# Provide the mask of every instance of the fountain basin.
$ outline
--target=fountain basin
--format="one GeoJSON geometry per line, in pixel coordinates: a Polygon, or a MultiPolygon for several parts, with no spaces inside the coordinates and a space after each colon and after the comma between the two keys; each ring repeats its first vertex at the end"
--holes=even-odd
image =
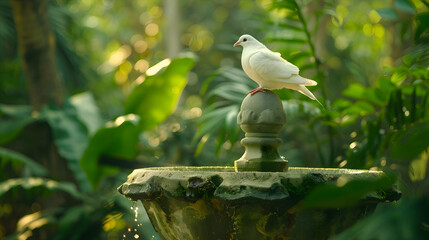
{"type": "Polygon", "coordinates": [[[339,233],[352,225],[361,218],[369,214],[374,210],[378,203],[392,201],[399,199],[400,193],[394,189],[380,190],[364,196],[357,204],[350,207],[322,208],[307,208],[301,202],[309,192],[316,187],[326,183],[335,183],[340,178],[350,180],[364,179],[368,180],[381,178],[384,173],[379,171],[342,169],[304,168],[289,167],[288,172],[235,172],[234,167],[166,167],[164,168],[154,168],[136,169],[128,176],[128,180],[118,188],[119,192],[134,201],[140,200],[143,204],[154,228],[163,239],[170,240],[222,240],[235,239],[242,240],[287,239],[326,239],[339,233]]]}

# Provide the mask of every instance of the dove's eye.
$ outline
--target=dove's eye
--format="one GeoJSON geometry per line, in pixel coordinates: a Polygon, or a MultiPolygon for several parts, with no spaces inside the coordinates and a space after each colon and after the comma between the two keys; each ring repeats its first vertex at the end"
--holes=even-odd
{"type": "Polygon", "coordinates": [[[247,40],[247,38],[245,38],[244,37],[243,42],[246,42],[247,40]]]}

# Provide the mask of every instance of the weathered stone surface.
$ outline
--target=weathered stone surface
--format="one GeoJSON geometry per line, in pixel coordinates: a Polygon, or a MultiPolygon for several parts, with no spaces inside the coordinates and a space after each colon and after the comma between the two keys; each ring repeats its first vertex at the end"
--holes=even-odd
{"type": "MultiPolygon", "coordinates": [[[[268,125],[280,125],[280,129],[276,129],[275,133],[278,133],[281,128],[286,122],[286,118],[281,101],[277,95],[271,91],[267,90],[264,92],[260,92],[256,94],[252,95],[248,94],[243,101],[241,106],[241,110],[237,117],[237,123],[241,125],[253,125],[257,124],[268,125]]],[[[255,129],[250,128],[249,131],[242,130],[246,132],[251,132],[255,131],[255,129]]],[[[256,129],[256,132],[260,132],[260,129],[256,129]]],[[[274,131],[271,128],[267,131],[274,131]]]]}
{"type": "Polygon", "coordinates": [[[301,201],[306,194],[316,186],[328,182],[335,182],[341,177],[349,180],[360,179],[379,179],[384,173],[376,171],[340,169],[291,168],[286,172],[235,172],[233,167],[172,167],[170,168],[156,168],[138,169],[128,176],[128,181],[118,189],[122,194],[133,200],[141,200],[155,228],[162,238],[171,240],[196,239],[206,240],[229,239],[247,240],[282,239],[326,239],[350,226],[362,217],[372,212],[379,202],[397,200],[388,198],[389,194],[370,194],[362,199],[360,203],[354,207],[327,209],[307,209],[302,207],[301,201]]]}

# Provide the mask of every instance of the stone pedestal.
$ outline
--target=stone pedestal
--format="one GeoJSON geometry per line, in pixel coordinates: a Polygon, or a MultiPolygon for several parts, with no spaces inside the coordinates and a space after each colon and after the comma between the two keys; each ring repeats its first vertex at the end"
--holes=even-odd
{"type": "Polygon", "coordinates": [[[259,92],[253,95],[249,95],[243,100],[240,111],[237,117],[237,122],[245,133],[245,138],[241,139],[241,144],[245,147],[245,151],[243,155],[239,160],[235,161],[235,169],[237,172],[248,171],[276,172],[282,172],[287,171],[288,163],[284,158],[280,156],[277,150],[282,141],[278,136],[281,129],[286,122],[286,116],[283,109],[282,103],[278,96],[269,90],[265,90],[265,92],[259,92]]]}

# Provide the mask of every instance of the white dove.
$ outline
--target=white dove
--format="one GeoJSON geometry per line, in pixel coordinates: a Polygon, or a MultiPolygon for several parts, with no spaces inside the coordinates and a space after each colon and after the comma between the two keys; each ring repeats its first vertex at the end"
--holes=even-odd
{"type": "Polygon", "coordinates": [[[316,98],[305,86],[313,86],[318,84],[313,80],[307,79],[299,76],[299,68],[282,58],[280,53],[271,51],[263,44],[250,35],[246,34],[241,36],[237,42],[232,46],[242,46],[243,48],[241,59],[242,68],[247,75],[254,81],[259,84],[259,87],[253,90],[249,91],[252,95],[260,91],[264,91],[264,89],[279,89],[286,88],[295,90],[320,103],[316,98]]]}

